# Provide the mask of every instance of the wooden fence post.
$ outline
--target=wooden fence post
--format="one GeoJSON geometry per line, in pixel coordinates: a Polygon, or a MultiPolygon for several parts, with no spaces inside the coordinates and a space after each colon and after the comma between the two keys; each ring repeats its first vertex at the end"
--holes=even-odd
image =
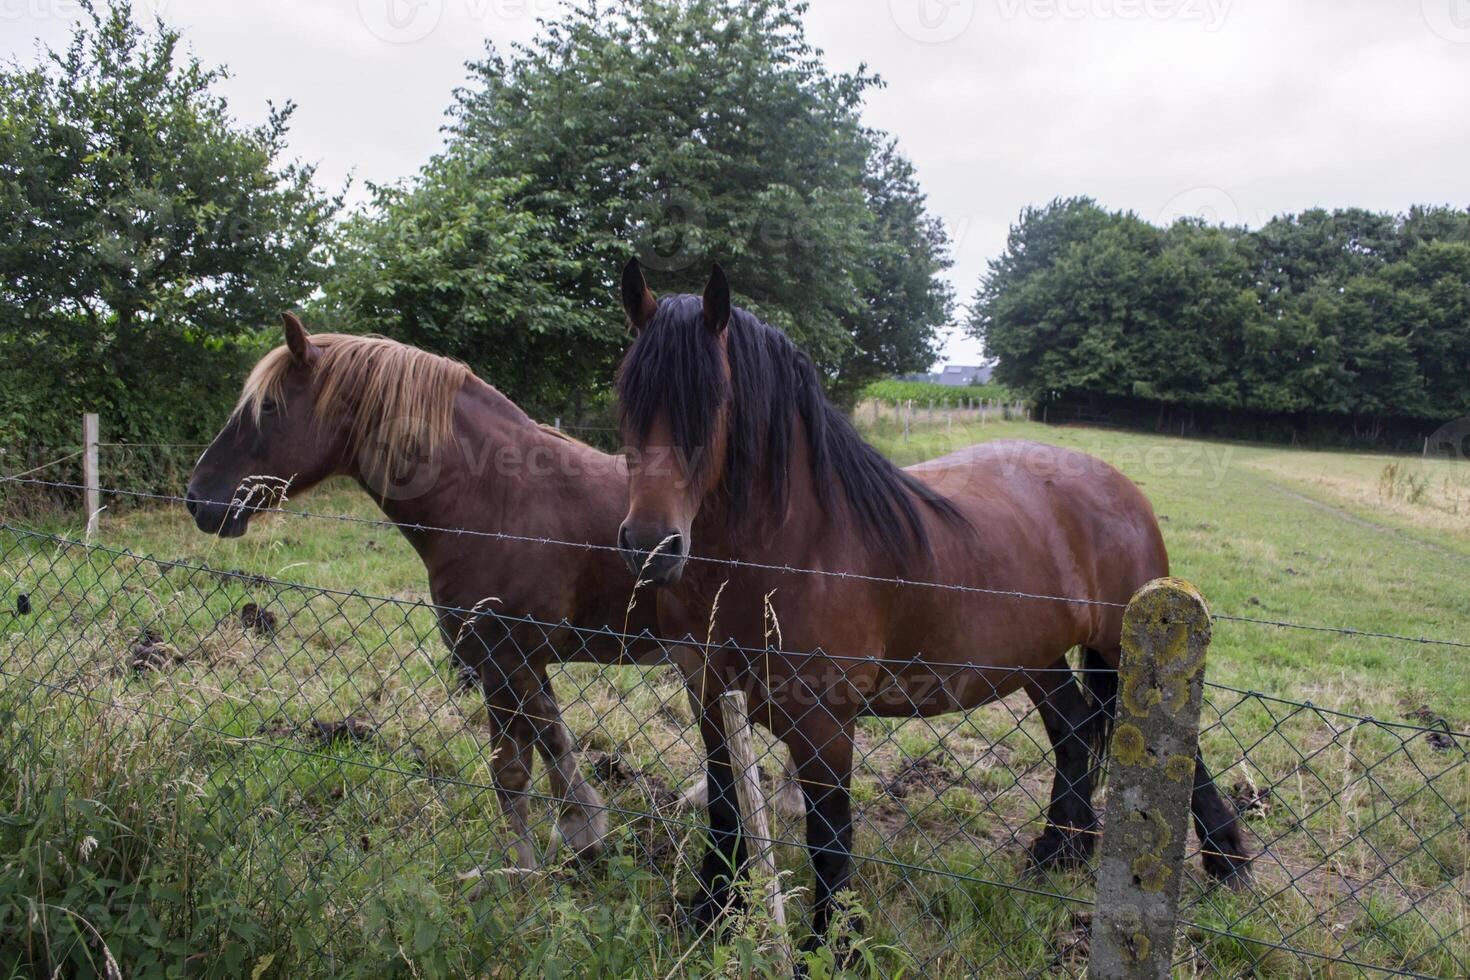
{"type": "Polygon", "coordinates": [[[1089,977],[1099,980],[1163,980],[1170,976],[1174,954],[1177,909],[1189,825],[1205,661],[1210,637],[1210,615],[1201,594],[1189,582],[1167,577],[1148,583],[1132,598],[1124,614],[1117,713],[1108,766],[1109,782],[1090,943],[1089,977]]]}
{"type": "Polygon", "coordinates": [[[910,418],[912,414],[912,400],[908,400],[905,408],[903,411],[903,433],[904,443],[907,444],[909,440],[910,418]]]}
{"type": "Polygon", "coordinates": [[[97,533],[100,515],[100,488],[98,453],[99,435],[99,416],[95,413],[85,413],[83,417],[83,464],[84,504],[86,516],[86,538],[90,539],[97,533]]]}
{"type": "Polygon", "coordinates": [[[753,745],[746,694],[740,690],[730,690],[721,695],[722,719],[735,782],[740,819],[756,875],[765,883],[766,901],[776,932],[774,942],[780,975],[790,974],[793,963],[781,886],[773,851],[770,814],[760,784],[759,771],[753,745]]]}

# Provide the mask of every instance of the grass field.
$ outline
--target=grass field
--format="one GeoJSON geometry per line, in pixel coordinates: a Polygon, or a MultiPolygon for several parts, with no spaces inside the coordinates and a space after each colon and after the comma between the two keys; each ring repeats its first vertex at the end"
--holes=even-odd
{"type": "MultiPolygon", "coordinates": [[[[769,922],[752,915],[719,943],[676,929],[671,894],[691,887],[685,856],[698,846],[698,816],[677,809],[672,793],[698,774],[688,707],[669,670],[568,666],[557,672],[557,691],[614,818],[610,855],[585,868],[559,858],[532,876],[495,871],[504,834],[490,782],[484,713],[474,692],[458,692],[426,609],[422,566],[392,529],[276,516],[234,543],[201,537],[176,508],[105,519],[101,544],[247,575],[224,576],[0,535],[0,608],[12,609],[25,590],[34,612],[7,620],[0,694],[0,967],[24,976],[56,965],[105,974],[109,952],[132,975],[163,968],[191,975],[745,975],[772,962],[769,922]],[[340,590],[341,596],[273,586],[250,575],[340,590]],[[249,601],[272,614],[271,629],[240,617],[249,601]],[[477,865],[488,894],[466,900],[477,865]]],[[[1470,719],[1470,678],[1463,649],[1221,620],[1210,653],[1211,682],[1321,706],[1322,712],[1212,688],[1204,741],[1222,787],[1245,804],[1261,865],[1254,891],[1237,893],[1188,884],[1180,971],[1293,976],[1356,974],[1314,956],[1443,975],[1463,974],[1470,955],[1465,887],[1470,850],[1462,820],[1470,798],[1463,732],[1470,719]],[[1450,731],[1438,742],[1417,727],[1356,723],[1329,710],[1450,731]]],[[[1107,431],[956,418],[903,431],[884,419],[868,435],[903,464],[991,438],[1032,438],[1079,448],[1114,463],[1143,487],[1160,516],[1176,573],[1199,585],[1217,614],[1460,640],[1470,639],[1470,464],[1178,440],[1107,431]]],[[[860,806],[858,899],[870,921],[857,972],[1003,975],[1067,974],[1085,966],[1086,873],[1026,874],[1022,847],[1036,832],[1050,777],[1041,727],[1023,698],[960,717],[864,724],[855,796],[860,806]]],[[[355,488],[335,485],[294,504],[317,512],[377,516],[355,488]]],[[[798,912],[808,878],[803,855],[786,845],[777,852],[798,912]]],[[[799,841],[800,822],[780,821],[776,836],[799,841]]],[[[547,846],[550,811],[533,800],[547,846]]]]}

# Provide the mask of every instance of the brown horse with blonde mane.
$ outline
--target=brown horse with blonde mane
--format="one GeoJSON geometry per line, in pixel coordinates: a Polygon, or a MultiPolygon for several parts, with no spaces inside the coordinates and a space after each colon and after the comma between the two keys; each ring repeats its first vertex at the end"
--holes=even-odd
{"type": "Polygon", "coordinates": [[[382,338],[327,334],[309,335],[296,317],[286,314],[285,345],[268,353],[249,375],[237,407],[195,467],[185,497],[199,530],[229,538],[244,534],[252,515],[268,510],[283,489],[295,495],[333,476],[349,476],[369,492],[423,560],[444,639],[459,663],[479,674],[494,728],[493,780],[513,835],[512,856],[519,867],[535,867],[529,811],[534,745],[549,766],[553,794],[564,802],[555,838],[583,854],[596,848],[608,829],[603,801],[577,770],[574,740],[562,721],[545,669],[553,659],[621,663],[662,658],[652,643],[628,645],[616,634],[655,633],[654,602],[629,604],[631,589],[615,552],[433,530],[441,527],[579,542],[601,542],[627,506],[624,462],[541,425],[461,363],[382,338]]]}
{"type": "MultiPolygon", "coordinates": [[[[746,861],[717,698],[728,687],[745,690],[753,717],[788,745],[807,803],[807,842],[816,877],[811,947],[823,942],[834,917],[834,897],[849,884],[853,825],[850,795],[856,721],[860,716],[927,716],[973,708],[1022,689],[1036,702],[1056,756],[1056,774],[1044,829],[1029,851],[1038,864],[1083,860],[1092,853],[1098,824],[1091,800],[1095,773],[1107,748],[1116,693],[1123,607],[1139,587],[1170,572],[1163,538],[1149,501],[1124,475],[1093,457],[1041,444],[1009,442],[977,446],[904,470],[880,456],[824,397],[817,370],[784,334],[731,304],[729,285],[717,265],[702,296],[680,295],[655,301],[635,259],[622,273],[622,300],[635,338],[617,377],[622,433],[630,451],[629,509],[616,534],[633,572],[659,589],[659,619],[668,635],[711,635],[718,645],[681,654],[686,683],[703,705],[700,722],[707,754],[710,836],[692,912],[706,922],[736,899],[730,881],[746,861]],[[1083,683],[1079,683],[1066,655],[1083,650],[1083,683]],[[779,650],[770,646],[770,602],[780,626],[779,650]]],[[[1197,755],[1192,810],[1207,872],[1221,879],[1245,874],[1249,864],[1238,823],[1197,755]]]]}

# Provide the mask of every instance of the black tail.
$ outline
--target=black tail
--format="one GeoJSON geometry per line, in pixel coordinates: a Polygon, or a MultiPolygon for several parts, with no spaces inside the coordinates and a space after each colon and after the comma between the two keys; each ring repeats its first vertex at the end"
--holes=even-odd
{"type": "Polygon", "coordinates": [[[1093,710],[1087,721],[1087,735],[1092,761],[1093,786],[1102,785],[1106,775],[1106,761],[1114,725],[1116,702],[1119,682],[1117,670],[1095,650],[1085,648],[1083,658],[1083,683],[1093,710]]]}

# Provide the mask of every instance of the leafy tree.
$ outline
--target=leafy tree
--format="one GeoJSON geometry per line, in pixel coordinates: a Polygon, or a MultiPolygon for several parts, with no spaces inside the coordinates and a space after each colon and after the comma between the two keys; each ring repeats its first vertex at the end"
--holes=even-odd
{"type": "Polygon", "coordinates": [[[615,349],[607,340],[603,318],[555,285],[575,275],[573,264],[558,248],[553,220],[516,205],[520,181],[487,176],[483,160],[453,152],[433,160],[411,185],[376,188],[372,207],[352,216],[344,225],[334,252],[334,271],[325,288],[327,316],[358,330],[380,333],[463,360],[516,401],[539,407],[559,406],[605,384],[604,369],[615,349]]]}
{"type": "Polygon", "coordinates": [[[1038,398],[1052,392],[1084,392],[1131,393],[1134,381],[1132,348],[1144,330],[1147,264],[1161,242],[1158,231],[1136,217],[1122,216],[1114,220],[1089,199],[1058,200],[1045,209],[1028,209],[1010,237],[1006,253],[994,260],[977,298],[970,329],[985,341],[988,355],[999,358],[995,381],[1038,398]]]}
{"type": "Polygon", "coordinates": [[[853,340],[842,357],[830,392],[841,401],[851,400],[869,379],[928,370],[939,354],[937,326],[948,322],[953,308],[953,290],[940,277],[950,266],[948,237],[939,219],[929,215],[911,163],[899,153],[895,142],[875,133],[864,185],[869,210],[866,252],[858,283],[864,302],[863,309],[843,320],[853,340]]]}
{"type": "Polygon", "coordinates": [[[1352,209],[1281,216],[1254,232],[1184,220],[1156,230],[1131,214],[1106,212],[1088,199],[1072,199],[1025,211],[979,287],[970,328],[999,360],[996,379],[1038,398],[1129,400],[1229,413],[1311,413],[1349,418],[1355,434],[1373,436],[1387,419],[1447,419],[1470,411],[1470,393],[1463,381],[1470,364],[1470,214],[1446,208],[1415,208],[1402,217],[1352,209]]]}
{"type": "Polygon", "coordinates": [[[0,415],[0,441],[74,442],[77,412],[103,410],[112,438],[196,437],[219,420],[201,407],[228,399],[245,349],[255,344],[255,331],[311,293],[322,271],[322,243],[336,204],[314,190],[312,169],[281,162],[292,105],[273,107],[263,125],[237,125],[216,88],[226,73],[181,52],[179,34],[159,21],[148,27],[136,23],[124,2],[98,10],[90,2],[66,49],[46,52],[38,65],[0,69],[0,341],[0,389],[9,397],[0,415]]]}
{"type": "Polygon", "coordinates": [[[505,204],[545,218],[562,257],[551,285],[602,320],[601,349],[620,350],[623,315],[615,297],[617,271],[631,252],[642,257],[656,290],[699,290],[713,260],[723,261],[744,304],[791,333],[838,385],[846,390],[928,352],[949,308],[944,284],[937,279],[947,243],[926,213],[909,167],[882,136],[865,131],[859,119],[860,100],[878,80],[864,71],[836,75],[825,68],[803,34],[802,6],[785,0],[658,2],[578,3],[507,58],[493,52],[477,65],[451,112],[453,151],[480,161],[482,178],[517,181],[505,204]]]}

